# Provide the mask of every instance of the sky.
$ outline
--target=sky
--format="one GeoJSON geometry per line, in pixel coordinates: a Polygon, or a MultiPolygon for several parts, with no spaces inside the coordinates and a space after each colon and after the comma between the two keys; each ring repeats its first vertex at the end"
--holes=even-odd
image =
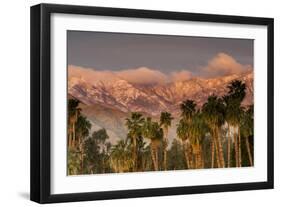
{"type": "Polygon", "coordinates": [[[225,75],[242,72],[253,68],[253,51],[254,41],[250,39],[240,39],[218,38],[181,36],[161,35],[138,34],[78,31],[68,31],[67,36],[68,66],[91,69],[95,71],[110,71],[122,76],[137,78],[138,74],[144,74],[153,76],[152,72],[160,73],[170,79],[174,79],[193,76],[212,77],[225,75]]]}

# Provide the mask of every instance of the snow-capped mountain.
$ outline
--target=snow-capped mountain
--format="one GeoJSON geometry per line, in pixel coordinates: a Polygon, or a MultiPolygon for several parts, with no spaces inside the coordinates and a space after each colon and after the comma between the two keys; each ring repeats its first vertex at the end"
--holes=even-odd
{"type": "Polygon", "coordinates": [[[105,79],[95,79],[95,77],[88,77],[92,74],[83,74],[75,73],[68,77],[68,93],[79,100],[86,105],[101,105],[110,108],[119,110],[126,113],[133,111],[137,111],[146,113],[155,116],[159,115],[163,111],[168,111],[175,115],[179,113],[179,105],[183,100],[190,99],[194,100],[200,108],[211,94],[221,96],[227,93],[227,86],[231,81],[236,79],[241,80],[246,83],[247,91],[246,96],[243,102],[243,105],[248,105],[253,103],[253,71],[249,71],[241,74],[230,75],[216,78],[205,78],[195,77],[188,80],[169,82],[165,84],[144,85],[131,83],[119,77],[113,77],[105,79]]]}
{"type": "Polygon", "coordinates": [[[190,79],[182,81],[172,81],[164,83],[153,84],[149,84],[132,83],[118,76],[113,73],[107,72],[92,73],[91,70],[69,70],[68,77],[68,89],[69,97],[77,99],[81,101],[80,107],[82,108],[82,113],[92,122],[92,131],[105,127],[110,137],[110,141],[114,143],[118,140],[126,137],[127,131],[125,124],[126,119],[131,111],[137,111],[142,112],[144,116],[150,116],[154,119],[159,120],[160,111],[167,111],[172,113],[174,118],[172,125],[169,131],[169,138],[172,139],[176,137],[176,124],[178,123],[180,111],[179,106],[182,101],[187,99],[191,99],[195,101],[200,108],[210,95],[214,94],[221,96],[227,93],[227,86],[231,81],[236,79],[241,80],[246,83],[247,88],[246,96],[243,102],[245,106],[253,103],[253,72],[249,71],[241,74],[229,75],[216,78],[206,78],[194,77],[190,79]]]}

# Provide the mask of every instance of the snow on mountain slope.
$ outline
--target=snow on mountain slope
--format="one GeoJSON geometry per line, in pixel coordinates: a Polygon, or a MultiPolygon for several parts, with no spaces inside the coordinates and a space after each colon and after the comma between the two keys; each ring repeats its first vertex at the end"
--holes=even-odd
{"type": "Polygon", "coordinates": [[[243,102],[243,105],[248,105],[253,103],[253,72],[249,71],[244,73],[214,78],[207,79],[196,77],[183,81],[169,82],[165,84],[145,85],[134,84],[115,76],[111,74],[110,79],[108,73],[106,78],[100,78],[101,74],[97,77],[91,77],[91,72],[81,73],[76,71],[69,74],[68,85],[68,93],[88,106],[96,104],[126,112],[136,111],[143,112],[156,116],[160,114],[163,111],[168,111],[175,115],[179,113],[179,105],[183,100],[192,99],[201,107],[208,97],[213,94],[221,96],[227,93],[227,85],[233,80],[241,80],[246,83],[247,90],[246,96],[243,102]]]}

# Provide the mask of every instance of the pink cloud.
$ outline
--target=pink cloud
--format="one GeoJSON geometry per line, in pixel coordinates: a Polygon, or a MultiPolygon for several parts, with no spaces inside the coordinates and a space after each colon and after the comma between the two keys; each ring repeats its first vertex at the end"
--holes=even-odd
{"type": "Polygon", "coordinates": [[[192,77],[192,73],[187,70],[176,71],[168,74],[165,74],[160,71],[144,67],[142,67],[135,69],[129,69],[117,71],[112,71],[106,70],[100,71],[93,68],[86,68],[78,66],[70,65],[68,67],[68,79],[70,80],[73,78],[80,78],[84,80],[89,83],[105,82],[104,83],[120,80],[125,80],[133,84],[164,84],[168,82],[184,81],[189,79],[192,77]]]}
{"type": "Polygon", "coordinates": [[[229,55],[225,53],[218,53],[214,58],[209,61],[207,66],[203,67],[203,71],[208,73],[207,76],[210,77],[220,76],[236,74],[238,73],[238,74],[252,69],[253,68],[249,65],[243,65],[241,64],[232,57],[229,55]]]}
{"type": "Polygon", "coordinates": [[[157,70],[150,69],[145,67],[140,67],[142,68],[132,69],[123,70],[115,72],[114,72],[118,77],[132,83],[141,84],[162,84],[168,82],[168,76],[161,72],[157,70]]]}
{"type": "MultiPolygon", "coordinates": [[[[133,84],[164,84],[169,82],[173,82],[182,81],[188,80],[194,76],[190,70],[184,70],[176,71],[166,74],[158,70],[145,67],[142,67],[134,69],[126,69],[117,71],[103,70],[96,70],[93,68],[85,68],[72,65],[68,65],[68,76],[70,81],[72,77],[77,78],[81,78],[89,83],[94,83],[101,82],[108,83],[114,81],[121,80],[125,80],[133,84]]],[[[252,70],[252,67],[248,65],[242,65],[232,57],[225,53],[219,53],[211,59],[205,67],[199,68],[203,73],[205,77],[213,77],[237,74],[251,70],[252,70]]]]}
{"type": "Polygon", "coordinates": [[[70,65],[68,67],[68,78],[71,79],[72,77],[76,77],[81,78],[87,82],[96,83],[94,82],[105,81],[114,81],[118,80],[118,78],[113,72],[109,71],[99,71],[92,68],[86,68],[78,66],[70,65]]]}
{"type": "Polygon", "coordinates": [[[192,73],[190,71],[186,70],[184,70],[180,71],[171,73],[171,81],[175,82],[177,81],[181,81],[190,80],[188,79],[192,78],[192,73]]]}

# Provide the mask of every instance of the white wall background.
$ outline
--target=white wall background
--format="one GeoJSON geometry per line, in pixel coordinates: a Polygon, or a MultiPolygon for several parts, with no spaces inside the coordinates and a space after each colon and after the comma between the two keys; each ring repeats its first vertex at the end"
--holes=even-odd
{"type": "Polygon", "coordinates": [[[168,1],[158,0],[91,0],[71,0],[67,1],[59,0],[56,1],[34,0],[27,1],[17,0],[1,2],[1,10],[0,55],[1,59],[0,70],[1,74],[0,79],[0,92],[1,96],[0,107],[1,111],[0,118],[0,206],[36,206],[36,203],[29,201],[29,130],[30,124],[29,111],[29,74],[29,6],[42,2],[49,3],[76,4],[98,6],[122,7],[127,8],[179,11],[186,12],[209,13],[251,16],[256,16],[271,17],[275,18],[275,136],[275,190],[267,190],[236,192],[204,194],[162,197],[129,199],[106,201],[56,204],[52,206],[123,206],[150,206],[155,205],[160,206],[207,206],[247,206],[262,205],[267,206],[270,202],[273,205],[281,202],[281,162],[280,164],[281,152],[279,149],[281,142],[279,138],[281,134],[281,128],[278,123],[281,123],[281,112],[279,107],[281,104],[281,97],[279,93],[281,86],[281,72],[277,69],[281,68],[281,60],[276,57],[280,57],[281,41],[281,17],[279,1],[275,0],[260,1],[232,0],[234,1],[216,0],[209,1],[197,0],[172,0],[168,1]]]}

